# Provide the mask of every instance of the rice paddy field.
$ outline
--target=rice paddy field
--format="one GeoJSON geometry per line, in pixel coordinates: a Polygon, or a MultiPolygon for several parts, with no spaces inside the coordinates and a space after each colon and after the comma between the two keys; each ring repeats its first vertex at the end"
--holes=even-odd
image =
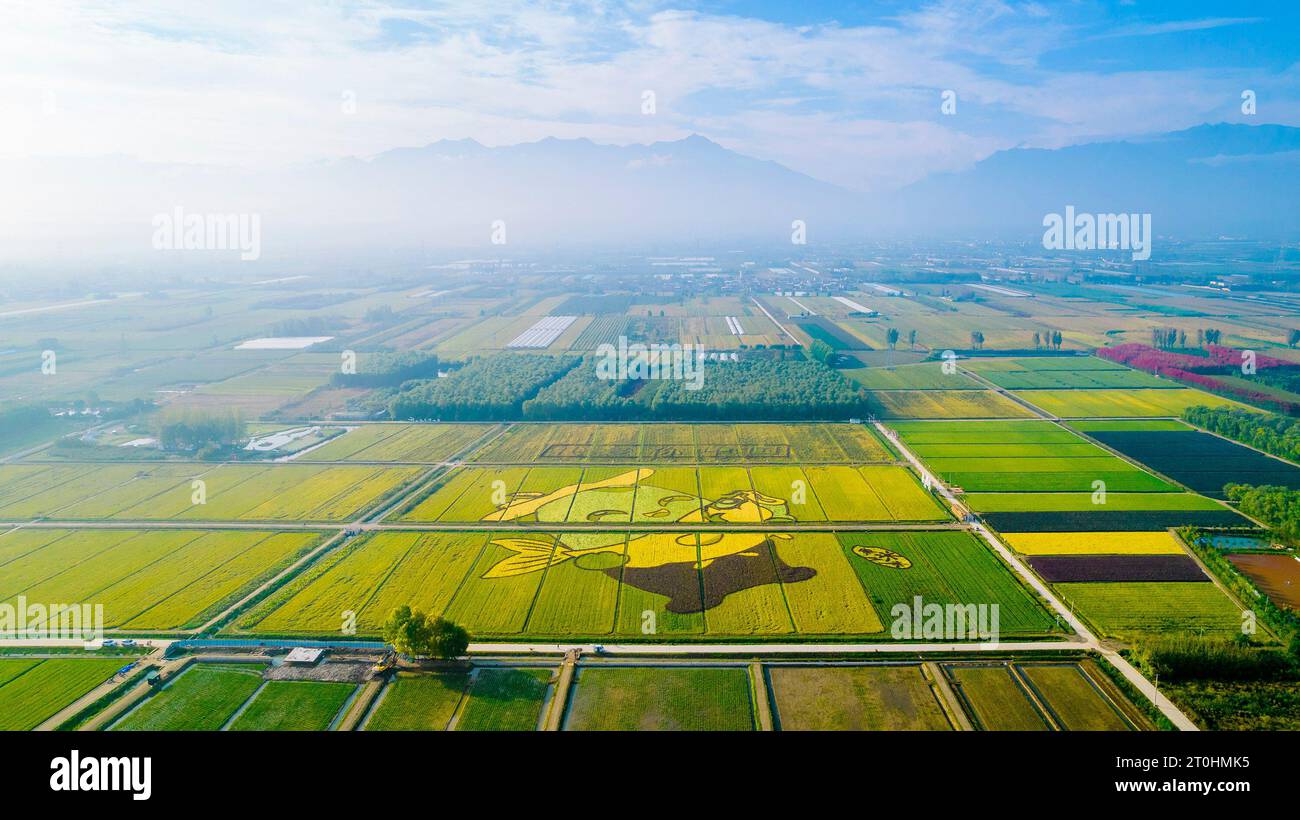
{"type": "Polygon", "coordinates": [[[177,675],[165,686],[148,697],[115,722],[109,729],[120,731],[146,730],[151,731],[214,731],[222,729],[240,709],[262,686],[262,671],[260,667],[228,664],[193,664],[177,675]]]}
{"type": "Polygon", "coordinates": [[[385,686],[364,727],[368,731],[441,731],[447,729],[463,696],[468,680],[468,674],[463,672],[440,674],[399,673],[385,686]]]}
{"type": "Polygon", "coordinates": [[[1056,592],[1067,605],[1087,620],[1106,637],[1128,640],[1159,635],[1185,634],[1229,638],[1241,633],[1242,611],[1225,593],[1212,583],[1148,582],[1126,582],[1122,583],[1063,583],[1055,585],[1056,592]]]}
{"type": "Polygon", "coordinates": [[[101,684],[111,679],[116,671],[130,660],[119,658],[68,658],[34,659],[0,658],[0,731],[26,731],[36,727],[101,684]]]}
{"type": "Polygon", "coordinates": [[[18,529],[0,535],[0,601],[12,605],[19,595],[34,603],[85,602],[102,605],[105,628],[126,630],[164,630],[195,628],[315,546],[321,536],[315,533],[244,530],[120,530],[18,529]]]}
{"type": "Polygon", "coordinates": [[[764,712],[773,729],[791,731],[862,730],[947,731],[966,728],[988,731],[1092,731],[1152,729],[1150,721],[1115,687],[1093,661],[1085,658],[1071,661],[893,662],[823,664],[773,661],[712,667],[706,664],[641,666],[625,665],[579,665],[561,725],[567,730],[749,730],[763,723],[764,712]]]}
{"type": "Polygon", "coordinates": [[[565,729],[580,731],[738,731],[756,729],[752,697],[747,670],[742,667],[629,667],[585,667],[579,670],[574,682],[563,724],[565,729]]]}
{"type": "Polygon", "coordinates": [[[1194,389],[1181,387],[1164,389],[1118,389],[1016,390],[1015,395],[1047,413],[1060,418],[1157,417],[1172,417],[1180,415],[1188,407],[1197,406],[1249,408],[1237,402],[1194,389]]]}
{"type": "Polygon", "coordinates": [[[781,729],[797,731],[824,730],[880,731],[885,730],[927,731],[950,730],[954,728],[945,708],[942,694],[936,690],[930,669],[919,664],[902,665],[841,666],[825,667],[770,665],[767,669],[770,693],[781,729]]]}
{"type": "Polygon", "coordinates": [[[981,542],[960,531],[852,533],[812,532],[585,532],[539,533],[532,532],[376,533],[331,552],[235,623],[235,634],[282,635],[326,635],[338,630],[342,612],[355,612],[359,635],[374,635],[392,608],[405,604],[452,618],[477,636],[513,639],[617,636],[641,641],[659,636],[779,637],[876,635],[888,639],[889,609],[918,595],[934,603],[999,603],[1004,633],[1028,635],[1052,633],[1054,619],[981,542]],[[905,567],[881,556],[902,556],[905,567]]]}
{"type": "Polygon", "coordinates": [[[1035,416],[1032,411],[1001,394],[988,389],[934,389],[930,390],[875,390],[870,395],[877,416],[882,419],[970,419],[993,418],[1027,418],[1035,416]]]}
{"type": "Polygon", "coordinates": [[[46,518],[69,521],[130,520],[227,521],[342,521],[351,519],[422,474],[419,467],[297,465],[189,464],[24,464],[0,465],[0,519],[15,521],[46,518]]]}
{"type": "Polygon", "coordinates": [[[452,458],[499,429],[498,425],[480,424],[368,424],[349,429],[342,435],[299,457],[302,462],[353,461],[388,463],[436,463],[452,458]]]}
{"type": "Polygon", "coordinates": [[[229,725],[229,731],[324,731],[330,729],[357,688],[354,684],[310,681],[271,680],[265,683],[243,707],[229,725]]]}
{"type": "Polygon", "coordinates": [[[396,675],[383,687],[363,727],[367,731],[534,731],[538,727],[554,673],[552,669],[497,666],[478,666],[469,671],[437,672],[403,672],[396,675]]]}
{"type": "Polygon", "coordinates": [[[447,475],[424,497],[398,511],[396,520],[413,522],[694,523],[723,525],[736,523],[874,521],[885,522],[950,520],[950,515],[905,467],[892,465],[754,466],[667,466],[534,467],[463,467],[447,475]]]}
{"type": "Polygon", "coordinates": [[[829,463],[893,461],[893,456],[872,430],[864,425],[821,423],[680,424],[668,423],[638,424],[605,423],[597,424],[537,424],[515,424],[474,452],[467,460],[480,464],[512,464],[659,463],[711,464],[716,463],[829,463]]]}
{"type": "Polygon", "coordinates": [[[153,691],[107,727],[115,731],[326,731],[334,727],[359,687],[351,683],[311,680],[263,680],[264,663],[197,662],[189,665],[158,690],[153,691]]]}
{"type": "Polygon", "coordinates": [[[1094,492],[1097,480],[1103,482],[1107,492],[1174,492],[1177,487],[1127,462],[1074,433],[1048,421],[965,422],[896,422],[891,425],[906,443],[938,476],[969,493],[1035,493],[1094,492]]]}
{"type": "Polygon", "coordinates": [[[976,664],[944,664],[943,669],[976,729],[996,731],[1119,731],[1151,728],[1149,720],[1127,700],[1091,660],[1079,662],[1031,662],[976,664]]]}
{"type": "Polygon", "coordinates": [[[899,533],[844,533],[839,536],[845,552],[877,612],[888,615],[896,604],[909,605],[918,595],[925,604],[988,605],[997,604],[1000,612],[1000,629],[1003,635],[1049,633],[1055,628],[1052,617],[1041,604],[987,548],[972,536],[963,532],[899,533]]]}

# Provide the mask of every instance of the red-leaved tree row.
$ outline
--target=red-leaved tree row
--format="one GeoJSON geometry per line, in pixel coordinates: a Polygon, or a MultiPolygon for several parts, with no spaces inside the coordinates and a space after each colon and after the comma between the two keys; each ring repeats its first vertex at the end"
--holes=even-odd
{"type": "MultiPolygon", "coordinates": [[[[1300,414],[1300,403],[1281,400],[1270,394],[1226,382],[1214,377],[1239,372],[1243,361],[1243,351],[1215,345],[1209,347],[1209,357],[1202,357],[1164,351],[1136,343],[1128,343],[1109,348],[1100,348],[1095,353],[1099,357],[1125,364],[1131,367],[1267,406],[1289,415],[1300,414]]],[[[1255,360],[1256,370],[1297,366],[1290,362],[1257,354],[1255,360]]]]}

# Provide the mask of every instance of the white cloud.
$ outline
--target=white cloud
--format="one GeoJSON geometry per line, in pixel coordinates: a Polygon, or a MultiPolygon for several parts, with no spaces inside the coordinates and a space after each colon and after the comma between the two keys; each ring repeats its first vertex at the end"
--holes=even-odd
{"type": "Polygon", "coordinates": [[[490,145],[559,137],[587,137],[599,142],[648,142],[700,131],[730,146],[834,182],[868,190],[967,165],[1001,147],[1019,143],[1058,144],[1083,134],[1131,133],[1135,123],[1177,128],[1200,121],[1250,79],[1221,72],[1138,72],[1110,75],[1042,69],[1040,57],[1070,36],[1068,28],[1041,5],[947,0],[875,25],[798,27],[767,21],[606,3],[450,2],[419,9],[366,0],[347,5],[231,0],[207,4],[19,0],[0,9],[0,156],[126,154],[151,160],[264,167],[354,155],[466,136],[490,145]],[[954,120],[938,117],[938,91],[957,89],[964,113],[954,120]],[[657,114],[641,114],[641,93],[655,91],[657,114]],[[345,113],[344,94],[354,94],[356,113],[345,113]]]}

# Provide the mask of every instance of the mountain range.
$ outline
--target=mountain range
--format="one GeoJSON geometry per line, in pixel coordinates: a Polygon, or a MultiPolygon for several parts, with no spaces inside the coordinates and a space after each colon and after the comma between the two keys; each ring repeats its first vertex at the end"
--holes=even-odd
{"type": "Polygon", "coordinates": [[[1040,238],[1043,217],[1072,205],[1081,213],[1151,213],[1155,235],[1191,238],[1237,237],[1294,239],[1300,232],[1296,192],[1300,177],[1300,128],[1219,124],[1125,140],[1097,142],[1055,149],[1015,148],[997,152],[963,171],[932,176],[898,191],[860,193],[727,149],[700,135],[646,145],[617,146],[557,139],[492,148],[470,140],[445,140],[417,148],[393,149],[370,158],[348,158],[267,172],[143,162],[124,157],[6,161],[0,167],[16,195],[0,204],[0,247],[4,255],[30,244],[83,254],[149,250],[152,216],[181,207],[188,213],[256,212],[262,221],[262,247],[272,256],[343,247],[492,249],[493,236],[522,247],[605,246],[627,243],[789,242],[795,219],[804,222],[809,244],[822,240],[1040,238]]]}

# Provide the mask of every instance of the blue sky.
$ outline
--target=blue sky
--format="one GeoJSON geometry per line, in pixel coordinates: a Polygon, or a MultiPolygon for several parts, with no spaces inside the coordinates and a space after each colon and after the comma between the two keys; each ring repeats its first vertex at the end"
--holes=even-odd
{"type": "Polygon", "coordinates": [[[226,0],[220,2],[17,0],[0,7],[0,97],[7,125],[0,133],[0,156],[125,154],[150,160],[258,167],[374,154],[390,148],[468,137],[493,146],[553,136],[619,143],[676,139],[697,131],[728,147],[858,190],[891,189],[936,172],[960,170],[998,150],[1020,145],[1049,147],[1165,131],[1218,121],[1300,125],[1300,4],[1227,2],[1014,2],[1010,0],[850,3],[632,0],[628,2],[517,2],[513,0],[282,2],[275,0],[226,0]],[[1249,88],[1258,98],[1254,116],[1241,112],[1241,93],[1249,88]],[[944,91],[955,94],[955,115],[940,110],[944,91]],[[654,92],[654,112],[642,110],[646,92],[654,92]]]}

